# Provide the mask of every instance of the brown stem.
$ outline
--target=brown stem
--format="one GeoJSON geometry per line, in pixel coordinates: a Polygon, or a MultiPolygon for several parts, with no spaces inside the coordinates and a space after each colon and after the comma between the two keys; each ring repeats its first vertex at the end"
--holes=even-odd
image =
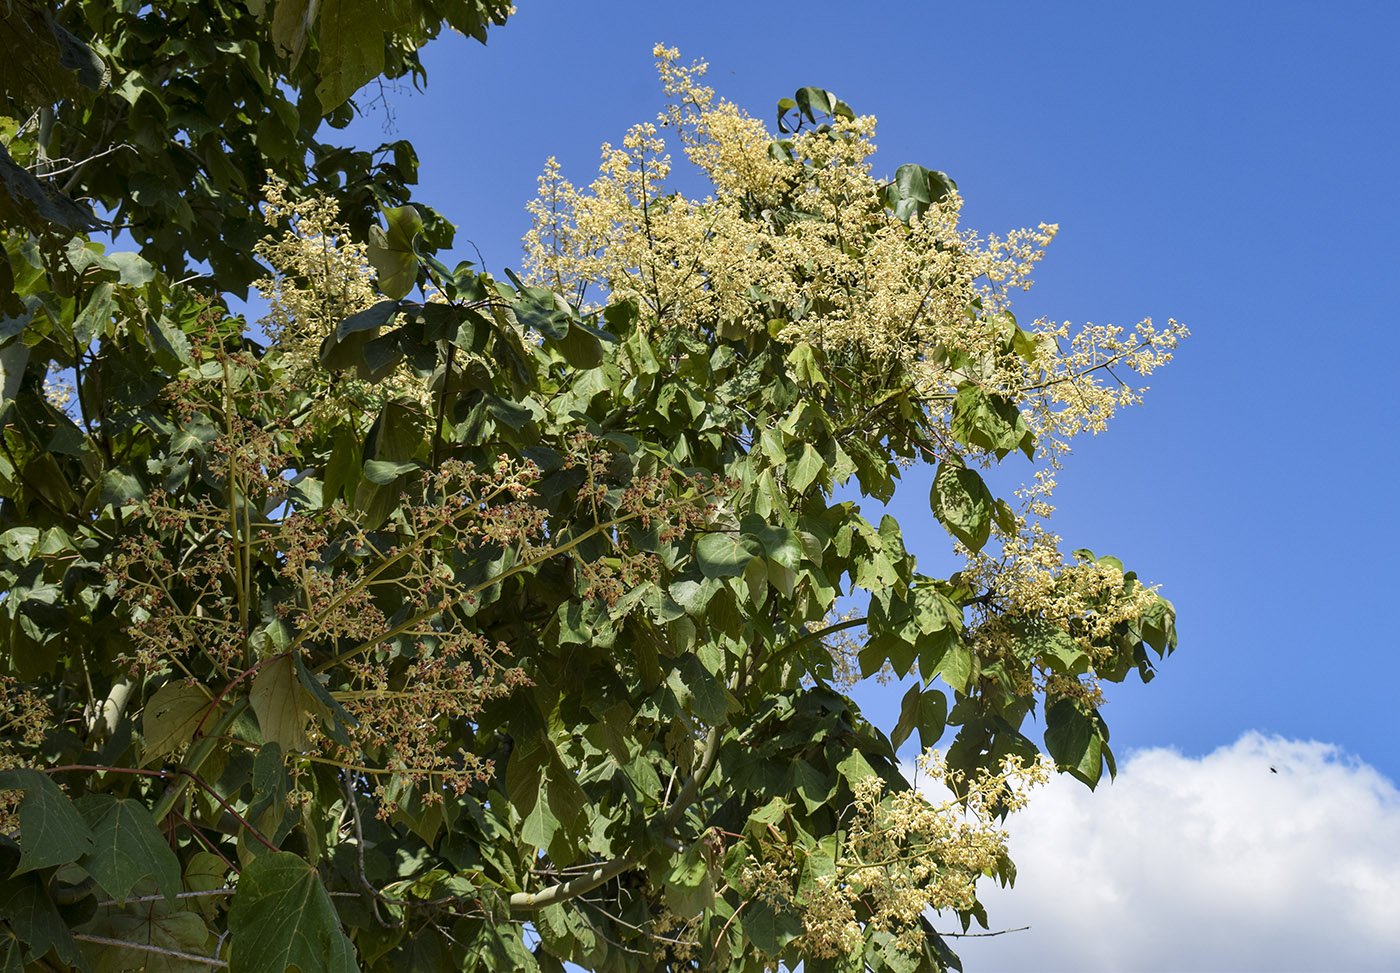
{"type": "Polygon", "coordinates": [[[210,785],[195,773],[182,767],[177,773],[188,777],[208,793],[230,814],[243,826],[245,830],[267,848],[275,852],[280,850],[269,841],[240,814],[210,785]]]}

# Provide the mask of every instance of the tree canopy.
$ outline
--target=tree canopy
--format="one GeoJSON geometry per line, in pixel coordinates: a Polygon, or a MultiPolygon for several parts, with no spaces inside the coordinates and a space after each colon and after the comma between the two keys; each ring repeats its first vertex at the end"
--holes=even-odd
{"type": "Polygon", "coordinates": [[[873,120],[817,87],[779,101],[775,130],[715,94],[674,49],[656,49],[666,107],[625,135],[584,191],[551,163],[542,177],[521,275],[443,263],[452,224],[407,196],[417,162],[406,140],[369,153],[317,143],[320,122],[342,123],[376,79],[423,75],[416,51],[446,25],[480,39],[509,12],[497,1],[70,3],[60,11],[18,0],[0,22],[20,51],[3,76],[0,308],[0,790],[0,967],[109,970],[598,969],[942,970],[959,964],[945,937],[986,921],[975,883],[1015,877],[999,823],[1056,769],[1094,786],[1115,765],[1100,705],[1104,684],[1151,675],[1176,644],[1173,606],[1113,557],[1062,551],[1050,524],[1052,478],[1077,433],[1097,430],[1141,391],[1125,381],[1167,363],[1183,328],[1022,325],[1010,309],[1055,227],[983,238],[961,227],[955,181],[918,164],[875,175],[873,120]],[[944,578],[921,573],[893,516],[867,519],[861,503],[891,499],[911,464],[935,467],[930,507],[963,567],[944,578]],[[893,727],[868,722],[848,694],[859,680],[915,675],[893,727]],[[712,184],[701,201],[668,189],[670,137],[712,184]],[[981,474],[1002,461],[1025,464],[1028,486],[996,497],[981,474]],[[223,301],[252,285],[270,308],[256,332],[223,301]],[[127,230],[140,252],[108,252],[100,232],[127,230]],[[917,787],[895,753],[918,734],[917,787]]]}

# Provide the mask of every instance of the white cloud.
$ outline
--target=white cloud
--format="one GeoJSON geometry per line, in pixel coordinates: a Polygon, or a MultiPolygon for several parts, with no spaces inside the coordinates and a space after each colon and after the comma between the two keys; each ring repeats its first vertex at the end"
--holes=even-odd
{"type": "Polygon", "coordinates": [[[1030,925],[1032,929],[993,938],[952,940],[968,973],[991,971],[1123,971],[1178,970],[1321,971],[1400,970],[1400,792],[1393,781],[1328,744],[1270,738],[1254,732],[1199,759],[1160,749],[1140,751],[1121,763],[1117,781],[1093,793],[1065,776],[1036,793],[1028,809],[1007,822],[1020,877],[1014,889],[981,886],[992,929],[1030,925]]]}

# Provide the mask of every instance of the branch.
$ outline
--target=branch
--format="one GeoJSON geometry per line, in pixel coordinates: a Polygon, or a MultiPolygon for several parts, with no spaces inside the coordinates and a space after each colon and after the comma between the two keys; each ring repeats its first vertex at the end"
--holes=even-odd
{"type": "Polygon", "coordinates": [[[865,624],[868,620],[866,615],[841,622],[823,629],[811,631],[778,649],[766,660],[765,665],[771,665],[804,644],[821,639],[827,635],[835,632],[865,624]]]}
{"type": "MultiPolygon", "coordinates": [[[[97,902],[98,907],[120,906],[141,903],[165,901],[166,897],[163,893],[128,898],[123,901],[110,899],[97,902]]],[[[181,892],[176,894],[176,899],[192,899],[204,897],[217,897],[234,895],[237,890],[227,887],[207,890],[181,892]]]]}
{"type": "Polygon", "coordinates": [[[583,875],[545,889],[537,893],[513,893],[510,897],[509,904],[512,911],[535,911],[582,895],[620,875],[635,866],[640,859],[633,855],[626,855],[598,865],[583,875]]]}
{"type": "Polygon", "coordinates": [[[959,933],[941,932],[937,933],[938,936],[946,938],[976,938],[993,937],[1016,932],[1029,930],[1031,926],[1025,926],[1005,929],[997,931],[976,933],[959,933]]]}
{"type": "Polygon", "coordinates": [[[222,968],[228,968],[228,962],[217,958],[198,955],[147,944],[143,944],[80,933],[71,933],[73,939],[109,946],[140,951],[222,968]]]}

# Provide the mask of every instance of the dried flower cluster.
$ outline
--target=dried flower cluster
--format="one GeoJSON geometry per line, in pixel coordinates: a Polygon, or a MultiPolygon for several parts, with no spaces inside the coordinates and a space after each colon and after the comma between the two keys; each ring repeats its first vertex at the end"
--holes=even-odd
{"type": "MultiPolygon", "coordinates": [[[[47,700],[20,684],[17,678],[0,674],[0,770],[30,766],[30,757],[27,752],[39,747],[53,727],[54,717],[47,700]]],[[[11,835],[18,826],[17,811],[22,792],[0,790],[0,833],[11,835]]]]}

